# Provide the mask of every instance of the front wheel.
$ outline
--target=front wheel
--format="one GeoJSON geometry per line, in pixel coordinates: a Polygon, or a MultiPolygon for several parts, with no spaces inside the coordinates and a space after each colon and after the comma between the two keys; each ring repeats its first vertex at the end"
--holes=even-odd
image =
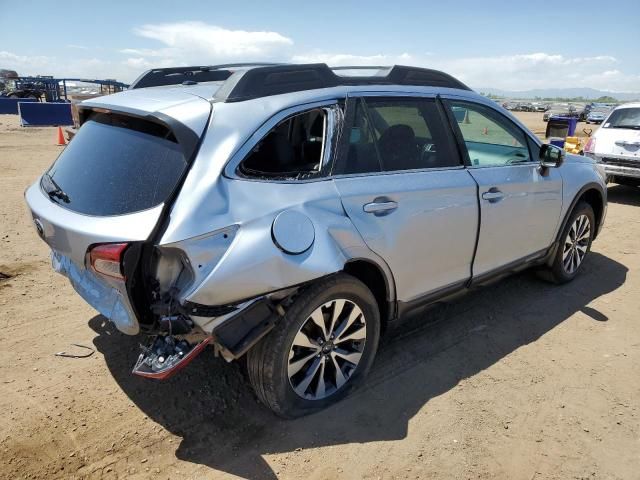
{"type": "Polygon", "coordinates": [[[591,206],[585,202],[580,202],[574,209],[569,220],[562,233],[560,243],[555,254],[554,260],[548,271],[555,283],[567,283],[575,278],[587,255],[590,250],[595,230],[595,218],[593,210],[591,206]]]}
{"type": "Polygon", "coordinates": [[[380,333],[380,316],[375,298],[364,284],[352,276],[340,273],[319,281],[300,293],[274,330],[247,353],[247,364],[249,379],[260,401],[280,416],[294,418],[320,410],[340,400],[366,376],[374,360],[380,333]]]}

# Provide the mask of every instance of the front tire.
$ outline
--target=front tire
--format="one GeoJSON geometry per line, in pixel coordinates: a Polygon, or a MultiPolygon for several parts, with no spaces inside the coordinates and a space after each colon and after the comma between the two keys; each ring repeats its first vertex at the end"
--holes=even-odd
{"type": "Polygon", "coordinates": [[[553,282],[560,284],[566,283],[574,279],[577,275],[590,249],[595,231],[595,216],[592,207],[585,202],[581,201],[574,209],[562,233],[560,242],[558,247],[552,264],[548,271],[553,282]]]}
{"type": "Polygon", "coordinates": [[[276,327],[247,354],[247,366],[249,379],[260,401],[281,417],[290,418],[306,415],[325,408],[345,397],[347,393],[363,380],[373,363],[380,335],[380,315],[376,301],[370,290],[360,280],[341,272],[321,280],[301,292],[276,327]]]}

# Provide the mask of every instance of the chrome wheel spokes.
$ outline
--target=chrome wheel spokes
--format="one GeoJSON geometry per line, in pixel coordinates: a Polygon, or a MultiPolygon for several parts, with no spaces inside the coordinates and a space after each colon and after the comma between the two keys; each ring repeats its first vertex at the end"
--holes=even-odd
{"type": "Polygon", "coordinates": [[[568,274],[574,273],[581,264],[586,255],[591,237],[591,224],[588,215],[581,215],[575,219],[571,226],[563,244],[563,250],[562,257],[563,267],[568,274]]]}
{"type": "Polygon", "coordinates": [[[316,400],[328,397],[340,389],[354,373],[362,357],[366,338],[366,322],[363,312],[354,302],[344,299],[336,299],[322,305],[312,312],[302,325],[293,340],[288,357],[288,375],[291,386],[298,395],[305,399],[316,400]]]}

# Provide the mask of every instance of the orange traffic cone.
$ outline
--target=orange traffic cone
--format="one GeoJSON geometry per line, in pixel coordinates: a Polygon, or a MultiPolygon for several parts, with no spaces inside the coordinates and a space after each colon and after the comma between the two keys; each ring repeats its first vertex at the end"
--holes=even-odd
{"type": "Polygon", "coordinates": [[[64,146],[67,144],[66,143],[63,132],[61,127],[58,127],[57,136],[57,145],[60,146],[64,146]]]}

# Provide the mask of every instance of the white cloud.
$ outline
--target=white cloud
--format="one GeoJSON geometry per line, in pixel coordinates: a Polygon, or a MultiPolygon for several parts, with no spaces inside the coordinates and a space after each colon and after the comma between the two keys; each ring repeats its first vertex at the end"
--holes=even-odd
{"type": "Polygon", "coordinates": [[[146,56],[157,57],[172,57],[181,58],[185,62],[195,64],[252,59],[255,60],[275,54],[279,55],[294,43],[291,39],[276,32],[260,31],[231,30],[201,22],[178,22],[180,23],[149,24],[135,29],[134,33],[142,37],[155,40],[166,46],[160,49],[126,49],[124,53],[131,53],[136,52],[146,56]]]}
{"type": "Polygon", "coordinates": [[[397,56],[381,54],[368,56],[364,55],[338,54],[325,53],[317,51],[312,53],[295,55],[290,60],[295,63],[326,63],[332,66],[346,66],[387,65],[405,63],[410,63],[414,61],[414,57],[407,53],[404,53],[397,56]]]}
{"type": "Polygon", "coordinates": [[[292,57],[293,62],[323,62],[333,65],[382,65],[407,64],[442,70],[453,75],[472,87],[481,88],[496,88],[508,90],[523,90],[543,88],[588,87],[616,92],[640,92],[640,76],[623,73],[623,68],[615,57],[607,55],[584,57],[569,57],[558,54],[551,54],[540,52],[514,55],[455,58],[439,57],[433,54],[417,53],[362,55],[344,54],[315,51],[307,54],[297,54],[292,57]],[[611,68],[615,65],[621,68],[611,68]]]}
{"type": "Polygon", "coordinates": [[[383,65],[404,64],[439,69],[450,73],[469,85],[478,88],[497,88],[507,90],[524,90],[537,88],[589,87],[616,92],[640,92],[640,75],[627,73],[631,68],[609,55],[578,56],[572,57],[556,53],[538,52],[511,55],[473,56],[453,58],[415,49],[399,53],[388,52],[363,54],[348,52],[335,52],[320,50],[296,50],[292,39],[278,32],[233,30],[200,22],[179,22],[143,25],[133,30],[134,34],[147,42],[143,46],[131,45],[111,53],[111,60],[104,60],[107,50],[68,44],[69,51],[54,57],[21,55],[0,50],[0,66],[17,70],[20,74],[48,74],[62,76],[105,77],[131,81],[148,68],[182,65],[195,65],[252,61],[288,61],[296,63],[308,63],[323,62],[333,66],[356,65],[383,65]]]}
{"type": "Polygon", "coordinates": [[[615,57],[603,55],[588,57],[568,57],[558,54],[532,53],[515,55],[461,58],[462,59],[441,59],[436,66],[445,70],[472,86],[500,88],[508,90],[522,90],[538,88],[587,87],[613,91],[640,91],[640,76],[625,74],[618,70],[612,70],[611,66],[620,64],[615,57]]]}

